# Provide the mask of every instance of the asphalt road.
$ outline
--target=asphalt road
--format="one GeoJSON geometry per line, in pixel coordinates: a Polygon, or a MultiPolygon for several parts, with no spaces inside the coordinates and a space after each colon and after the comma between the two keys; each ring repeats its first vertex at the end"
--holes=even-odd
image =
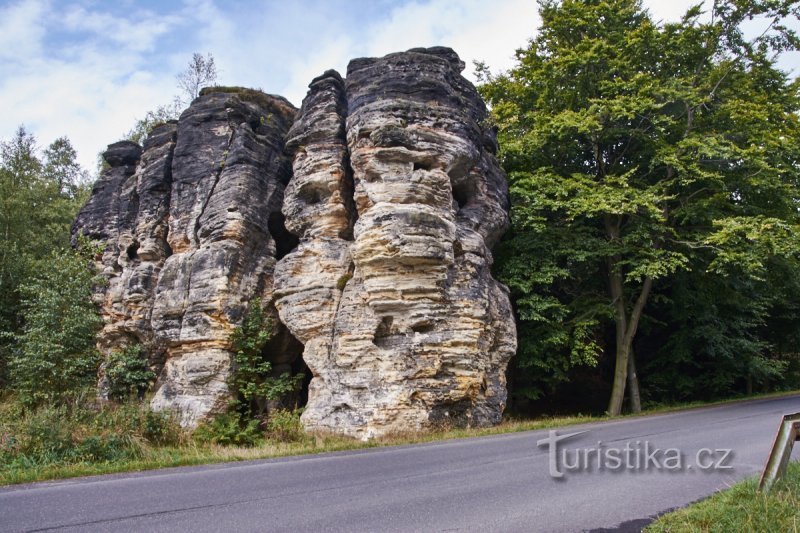
{"type": "Polygon", "coordinates": [[[137,531],[528,531],[636,530],[656,514],[691,503],[762,469],[782,414],[800,411],[800,395],[562,428],[559,436],[585,430],[583,434],[561,441],[552,469],[564,477],[552,478],[549,446],[536,443],[551,436],[547,430],[381,449],[117,475],[0,488],[0,531],[137,531]],[[728,469],[703,468],[718,463],[728,469]]]}

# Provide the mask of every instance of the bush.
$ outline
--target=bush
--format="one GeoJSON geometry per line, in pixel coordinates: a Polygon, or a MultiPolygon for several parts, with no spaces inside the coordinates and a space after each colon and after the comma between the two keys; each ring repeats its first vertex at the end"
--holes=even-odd
{"type": "Polygon", "coordinates": [[[291,410],[279,409],[270,413],[267,423],[267,438],[282,442],[300,442],[306,439],[306,435],[300,419],[302,409],[291,410]]]}
{"type": "Polygon", "coordinates": [[[148,441],[154,444],[163,445],[175,445],[180,444],[183,436],[183,431],[172,413],[153,411],[149,409],[144,409],[144,417],[142,421],[141,432],[142,436],[148,441]]]}
{"type": "Polygon", "coordinates": [[[230,411],[216,416],[213,420],[203,423],[194,431],[193,436],[199,443],[213,443],[223,445],[232,445],[250,447],[262,442],[264,437],[263,433],[260,429],[260,421],[256,419],[248,419],[240,413],[235,411],[230,411]]]}
{"type": "Polygon", "coordinates": [[[299,413],[277,409],[264,423],[268,401],[278,399],[287,394],[297,390],[303,378],[302,374],[292,375],[285,373],[278,377],[272,375],[272,366],[265,355],[265,348],[272,334],[272,325],[265,313],[260,298],[251,302],[241,325],[234,330],[230,339],[233,351],[232,370],[228,383],[233,399],[227,412],[217,415],[213,420],[203,423],[194,431],[193,436],[198,442],[211,442],[222,445],[254,446],[264,440],[266,430],[270,437],[283,441],[300,440],[303,431],[299,421],[299,413]]]}
{"type": "Polygon", "coordinates": [[[140,404],[93,406],[42,405],[35,408],[30,408],[17,401],[10,400],[0,404],[0,465],[10,468],[28,468],[47,465],[121,461],[141,458],[149,445],[172,445],[180,443],[183,434],[175,419],[167,413],[157,413],[140,404]]]}
{"type": "Polygon", "coordinates": [[[67,250],[52,253],[42,271],[37,273],[30,283],[21,286],[24,325],[21,333],[16,335],[9,366],[13,385],[23,403],[30,406],[76,400],[86,389],[94,386],[101,357],[95,348],[95,335],[102,323],[91,299],[92,287],[98,280],[89,268],[88,260],[77,252],[67,250]]]}
{"type": "Polygon", "coordinates": [[[108,357],[105,366],[105,375],[107,382],[109,398],[119,402],[123,401],[135,395],[140,399],[144,397],[145,393],[155,380],[156,376],[149,366],[147,360],[143,357],[141,345],[133,344],[124,347],[120,350],[112,351],[108,357]]]}
{"type": "Polygon", "coordinates": [[[278,377],[271,376],[272,366],[265,356],[264,349],[272,334],[272,325],[265,313],[260,299],[254,299],[250,305],[241,326],[237,327],[232,334],[231,341],[234,352],[232,370],[229,382],[230,389],[235,398],[234,408],[248,418],[258,418],[266,412],[267,401],[275,400],[298,389],[303,378],[303,374],[292,375],[285,373],[278,377]]]}

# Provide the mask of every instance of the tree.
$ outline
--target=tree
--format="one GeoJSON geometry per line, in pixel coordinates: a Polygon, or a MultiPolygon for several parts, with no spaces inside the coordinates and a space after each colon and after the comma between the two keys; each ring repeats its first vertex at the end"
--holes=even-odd
{"type": "Polygon", "coordinates": [[[125,134],[124,138],[140,144],[142,144],[155,126],[165,123],[171,120],[177,120],[183,108],[183,104],[179,97],[176,96],[171,104],[159,106],[154,111],[148,111],[143,118],[138,120],[132,129],[125,134]]]}
{"type": "Polygon", "coordinates": [[[272,335],[272,323],[266,315],[260,299],[256,298],[250,304],[241,325],[234,329],[230,339],[233,351],[232,370],[229,379],[229,386],[234,398],[234,408],[247,419],[257,419],[267,412],[267,402],[281,397],[297,390],[303,378],[302,374],[291,375],[287,373],[277,376],[273,375],[271,363],[266,359],[265,348],[272,335]]]}
{"type": "Polygon", "coordinates": [[[91,251],[76,252],[72,250],[53,251],[47,259],[47,268],[43,268],[21,287],[23,328],[15,337],[14,351],[10,363],[12,382],[23,403],[31,406],[54,401],[70,401],[95,384],[100,357],[95,348],[95,335],[103,323],[91,299],[93,284],[100,282],[91,269],[91,251]]]}
{"type": "Polygon", "coordinates": [[[209,53],[204,57],[199,53],[194,53],[190,62],[186,69],[177,76],[178,86],[183,92],[188,102],[198,97],[201,88],[212,85],[217,81],[217,72],[213,56],[209,53]]]}
{"type": "Polygon", "coordinates": [[[614,374],[608,413],[620,414],[627,382],[633,410],[639,409],[638,382],[632,346],[656,283],[666,283],[681,272],[713,270],[719,273],[743,256],[749,258],[748,275],[762,269],[768,256],[796,254],[785,238],[797,232],[798,87],[774,66],[775,54],[796,48],[798,38],[780,22],[787,16],[798,17],[798,7],[791,2],[751,1],[715,4],[710,22],[702,22],[700,7],[691,8],[679,23],[656,26],[637,0],[553,1],[541,1],[542,26],[538,37],[517,53],[518,65],[508,73],[494,77],[483,67],[483,92],[500,129],[501,160],[508,172],[514,202],[512,235],[498,254],[498,274],[513,290],[520,315],[521,351],[530,365],[563,374],[563,368],[596,360],[603,348],[602,322],[613,322],[614,374]],[[770,28],[754,41],[744,40],[740,23],[752,16],[767,17],[770,28]],[[524,338],[545,334],[526,347],[524,338]]]}
{"type": "Polygon", "coordinates": [[[76,160],[76,154],[68,139],[62,137],[53,142],[40,156],[35,138],[21,125],[13,138],[0,144],[0,385],[5,381],[5,362],[9,358],[10,341],[21,325],[21,298],[20,287],[29,280],[34,272],[48,266],[42,263],[51,251],[69,248],[70,225],[88,193],[87,173],[81,169],[76,160]]]}
{"type": "Polygon", "coordinates": [[[144,117],[136,122],[132,129],[125,134],[124,139],[142,144],[154,127],[169,121],[178,119],[183,109],[199,96],[200,89],[215,84],[217,79],[217,70],[213,56],[209,52],[205,57],[198,53],[194,53],[186,69],[176,76],[178,87],[184,94],[174,96],[171,103],[159,106],[154,111],[148,111],[144,117]]]}
{"type": "Polygon", "coordinates": [[[69,199],[76,198],[89,192],[89,186],[90,178],[87,171],[81,167],[77,160],[77,153],[68,138],[60,137],[51,143],[44,152],[44,162],[42,170],[45,180],[58,185],[60,196],[69,199]]]}

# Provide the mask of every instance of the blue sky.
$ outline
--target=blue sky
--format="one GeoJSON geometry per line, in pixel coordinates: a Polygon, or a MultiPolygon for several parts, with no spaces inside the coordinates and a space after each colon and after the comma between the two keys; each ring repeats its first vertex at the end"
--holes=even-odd
{"type": "MultiPolygon", "coordinates": [[[[23,122],[44,146],[62,134],[70,137],[83,165],[93,169],[97,153],[122,136],[145,112],[170,101],[177,92],[175,75],[185,67],[194,52],[213,53],[219,70],[219,84],[248,86],[283,95],[299,107],[309,81],[330,67],[344,73],[349,58],[375,56],[419,46],[444,45],[453,47],[468,65],[465,75],[472,77],[472,60],[483,60],[495,71],[512,67],[514,50],[534,36],[539,23],[535,0],[313,0],[309,1],[269,0],[226,1],[220,0],[107,1],[91,0],[0,0],[0,100],[3,104],[0,138],[8,138],[23,122]]],[[[692,1],[688,0],[644,0],[656,20],[676,20],[692,1]]],[[[784,62],[785,68],[800,71],[800,63],[795,54],[784,62]]]]}

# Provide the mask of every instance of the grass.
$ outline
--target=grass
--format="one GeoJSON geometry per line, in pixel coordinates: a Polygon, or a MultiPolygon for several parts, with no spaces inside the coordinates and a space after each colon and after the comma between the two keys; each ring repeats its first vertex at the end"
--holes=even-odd
{"type": "MultiPolygon", "coordinates": [[[[463,429],[444,428],[436,431],[391,435],[368,442],[363,442],[339,436],[303,435],[295,442],[280,442],[268,439],[263,440],[253,447],[225,446],[193,439],[186,434],[176,436],[169,427],[156,426],[156,438],[148,437],[148,414],[131,413],[130,407],[110,410],[101,417],[101,423],[82,419],[63,431],[73,436],[77,434],[94,436],[88,453],[75,455],[71,449],[67,454],[54,454],[52,446],[27,446],[34,450],[28,454],[3,455],[3,449],[12,439],[23,440],[14,433],[29,433],[41,440],[42,426],[54,425],[49,420],[64,418],[58,413],[46,413],[42,420],[26,422],[10,410],[7,403],[0,405],[0,485],[5,485],[91,475],[148,470],[162,468],[270,458],[423,443],[447,440],[563,427],[577,424],[610,420],[608,416],[592,416],[578,415],[565,417],[530,419],[507,419],[497,426],[489,428],[463,429]],[[115,445],[123,448],[120,453],[106,453],[105,442],[111,442],[110,448],[116,451],[115,445]],[[4,427],[3,420],[17,420],[13,428],[8,421],[4,427]],[[169,437],[159,439],[162,434],[169,437]]],[[[697,403],[658,407],[644,411],[640,416],[644,416],[738,401],[739,399],[709,404],[697,403]]],[[[45,438],[60,442],[64,435],[53,437],[48,434],[45,438]]],[[[784,392],[758,396],[762,398],[789,394],[784,392]]]]}
{"type": "Polygon", "coordinates": [[[453,429],[388,436],[367,442],[334,435],[308,435],[296,442],[276,442],[268,439],[252,447],[228,446],[199,442],[187,437],[180,444],[161,446],[141,446],[137,457],[103,461],[84,461],[68,464],[38,464],[23,461],[8,465],[0,465],[0,485],[5,485],[92,475],[139,471],[171,467],[273,458],[421,443],[558,427],[598,420],[598,417],[575,416],[534,420],[509,420],[493,428],[470,429],[453,429]]]}
{"type": "Polygon", "coordinates": [[[758,478],[753,478],[735,485],[730,489],[719,493],[683,509],[662,516],[646,529],[647,533],[664,532],[721,532],[737,531],[760,532],[797,532],[800,528],[800,463],[792,462],[785,478],[776,484],[769,493],[761,493],[757,491],[758,478]]]}

